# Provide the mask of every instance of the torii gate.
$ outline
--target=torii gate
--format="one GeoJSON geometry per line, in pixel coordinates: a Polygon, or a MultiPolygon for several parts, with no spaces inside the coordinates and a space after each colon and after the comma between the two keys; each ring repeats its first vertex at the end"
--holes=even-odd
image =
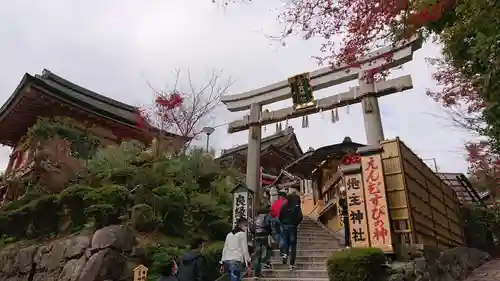
{"type": "Polygon", "coordinates": [[[363,110],[363,117],[368,145],[378,144],[384,137],[382,124],[378,102],[379,97],[413,88],[411,76],[407,75],[386,81],[367,81],[366,76],[371,70],[383,71],[396,67],[412,60],[413,53],[421,47],[423,41],[418,36],[409,40],[376,50],[358,59],[359,65],[343,65],[337,68],[327,67],[319,69],[309,73],[300,74],[286,80],[251,91],[235,95],[223,96],[221,99],[231,113],[250,109],[250,114],[243,117],[243,119],[234,121],[229,124],[228,132],[233,133],[249,129],[247,157],[246,182],[248,188],[254,191],[258,199],[256,204],[260,204],[261,193],[260,174],[261,127],[265,125],[340,107],[361,102],[363,110]],[[313,98],[312,92],[350,81],[358,78],[359,86],[351,87],[349,91],[317,100],[313,98]],[[279,110],[262,112],[262,106],[284,100],[293,98],[294,106],[279,110]]]}

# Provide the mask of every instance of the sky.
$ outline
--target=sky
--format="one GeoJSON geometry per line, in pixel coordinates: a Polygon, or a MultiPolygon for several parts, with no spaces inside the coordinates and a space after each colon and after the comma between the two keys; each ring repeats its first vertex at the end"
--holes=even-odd
{"type": "MultiPolygon", "coordinates": [[[[11,95],[25,73],[38,74],[45,68],[79,85],[117,100],[134,105],[150,104],[153,95],[147,81],[159,89],[174,82],[174,69],[181,69],[181,82],[186,80],[186,73],[189,69],[196,84],[203,84],[213,69],[222,70],[222,78],[235,81],[227,94],[236,94],[280,81],[299,73],[315,70],[318,66],[311,56],[319,54],[320,40],[306,41],[293,37],[284,47],[269,39],[269,35],[276,35],[282,29],[276,18],[280,7],[280,0],[256,0],[249,4],[233,4],[225,8],[213,4],[211,0],[106,0],[69,1],[65,0],[37,1],[19,0],[0,2],[0,105],[11,95]]],[[[463,148],[465,142],[474,138],[471,134],[455,127],[439,105],[425,94],[426,89],[438,87],[431,77],[433,70],[426,64],[425,58],[439,56],[439,46],[427,42],[402,69],[394,71],[392,77],[411,73],[414,89],[379,99],[386,140],[398,137],[423,159],[435,158],[440,172],[466,172],[467,165],[463,148]]],[[[339,122],[331,123],[327,112],[309,117],[309,128],[302,128],[300,118],[288,122],[293,126],[303,150],[341,142],[346,135],[359,144],[366,142],[360,104],[339,110],[339,122]]],[[[248,137],[246,132],[227,134],[227,126],[219,126],[210,139],[210,145],[218,151],[245,143],[248,137]]],[[[240,117],[246,112],[230,113],[222,106],[217,109],[216,117],[206,125],[221,125],[240,117]]],[[[316,92],[314,97],[319,98],[342,92],[355,85],[356,81],[316,92]]],[[[0,146],[0,171],[6,167],[11,148],[0,146]]],[[[275,133],[275,125],[269,125],[263,129],[264,136],[275,133]]],[[[268,107],[274,109],[291,105],[291,99],[268,107]]],[[[434,166],[430,159],[427,164],[434,166]]]]}

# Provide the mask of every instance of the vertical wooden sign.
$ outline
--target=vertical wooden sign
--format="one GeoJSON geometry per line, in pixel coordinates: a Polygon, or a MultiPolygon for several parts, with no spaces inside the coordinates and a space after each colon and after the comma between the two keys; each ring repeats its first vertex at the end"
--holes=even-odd
{"type": "Polygon", "coordinates": [[[147,276],[148,268],[143,265],[140,265],[133,269],[133,273],[134,277],[133,280],[136,281],[145,281],[147,280],[147,276]]]}
{"type": "Polygon", "coordinates": [[[362,175],[359,172],[355,174],[346,174],[344,177],[344,181],[346,188],[346,193],[348,213],[349,223],[349,230],[351,245],[353,247],[365,248],[370,246],[370,239],[368,231],[366,205],[363,187],[362,175]]]}
{"type": "Polygon", "coordinates": [[[381,155],[380,152],[375,154],[361,156],[361,161],[363,177],[364,190],[366,201],[368,227],[370,236],[371,247],[379,248],[388,254],[393,252],[391,232],[385,183],[384,179],[381,155]]]}

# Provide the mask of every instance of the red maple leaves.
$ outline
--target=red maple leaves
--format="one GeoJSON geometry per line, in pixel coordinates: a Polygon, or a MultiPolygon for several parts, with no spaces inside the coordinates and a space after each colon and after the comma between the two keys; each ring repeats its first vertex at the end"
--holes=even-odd
{"type": "Polygon", "coordinates": [[[496,186],[500,181],[500,160],[497,154],[493,153],[491,145],[488,141],[482,141],[475,143],[468,143],[466,147],[468,154],[467,160],[469,161],[469,171],[475,176],[479,179],[487,180],[492,181],[496,186]]]}
{"type": "Polygon", "coordinates": [[[290,35],[296,30],[306,39],[321,37],[326,40],[321,49],[327,56],[315,57],[321,63],[326,61],[336,66],[343,64],[356,65],[358,58],[374,49],[401,39],[406,39],[414,35],[422,25],[439,20],[447,10],[453,8],[456,0],[439,0],[423,5],[420,1],[398,0],[339,0],[335,1],[329,0],[288,0],[287,8],[280,16],[287,26],[287,31],[284,36],[290,35]],[[340,37],[341,44],[337,46],[340,37]]]}
{"type": "MultiPolygon", "coordinates": [[[[154,103],[152,110],[147,110],[143,108],[137,110],[137,126],[140,128],[144,128],[152,119],[156,119],[156,123],[160,123],[164,125],[174,122],[176,117],[179,113],[178,111],[183,104],[184,99],[179,93],[176,92],[168,94],[157,94],[154,103]]],[[[161,129],[167,129],[166,127],[161,129]]]]}
{"type": "Polygon", "coordinates": [[[437,71],[433,74],[433,78],[443,87],[438,91],[432,91],[428,90],[427,94],[446,107],[464,107],[467,113],[475,113],[479,112],[486,107],[486,105],[479,92],[473,85],[469,78],[464,75],[451,65],[442,59],[427,59],[431,64],[437,67],[437,71]]]}

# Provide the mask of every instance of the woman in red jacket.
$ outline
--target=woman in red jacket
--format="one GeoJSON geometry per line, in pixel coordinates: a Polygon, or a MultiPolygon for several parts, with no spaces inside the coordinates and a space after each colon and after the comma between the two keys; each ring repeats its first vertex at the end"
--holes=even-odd
{"type": "Polygon", "coordinates": [[[284,191],[280,190],[278,192],[279,198],[271,205],[270,214],[273,226],[274,226],[275,230],[275,239],[277,243],[279,248],[281,248],[281,225],[279,219],[279,217],[281,209],[286,202],[286,194],[284,191]]]}

